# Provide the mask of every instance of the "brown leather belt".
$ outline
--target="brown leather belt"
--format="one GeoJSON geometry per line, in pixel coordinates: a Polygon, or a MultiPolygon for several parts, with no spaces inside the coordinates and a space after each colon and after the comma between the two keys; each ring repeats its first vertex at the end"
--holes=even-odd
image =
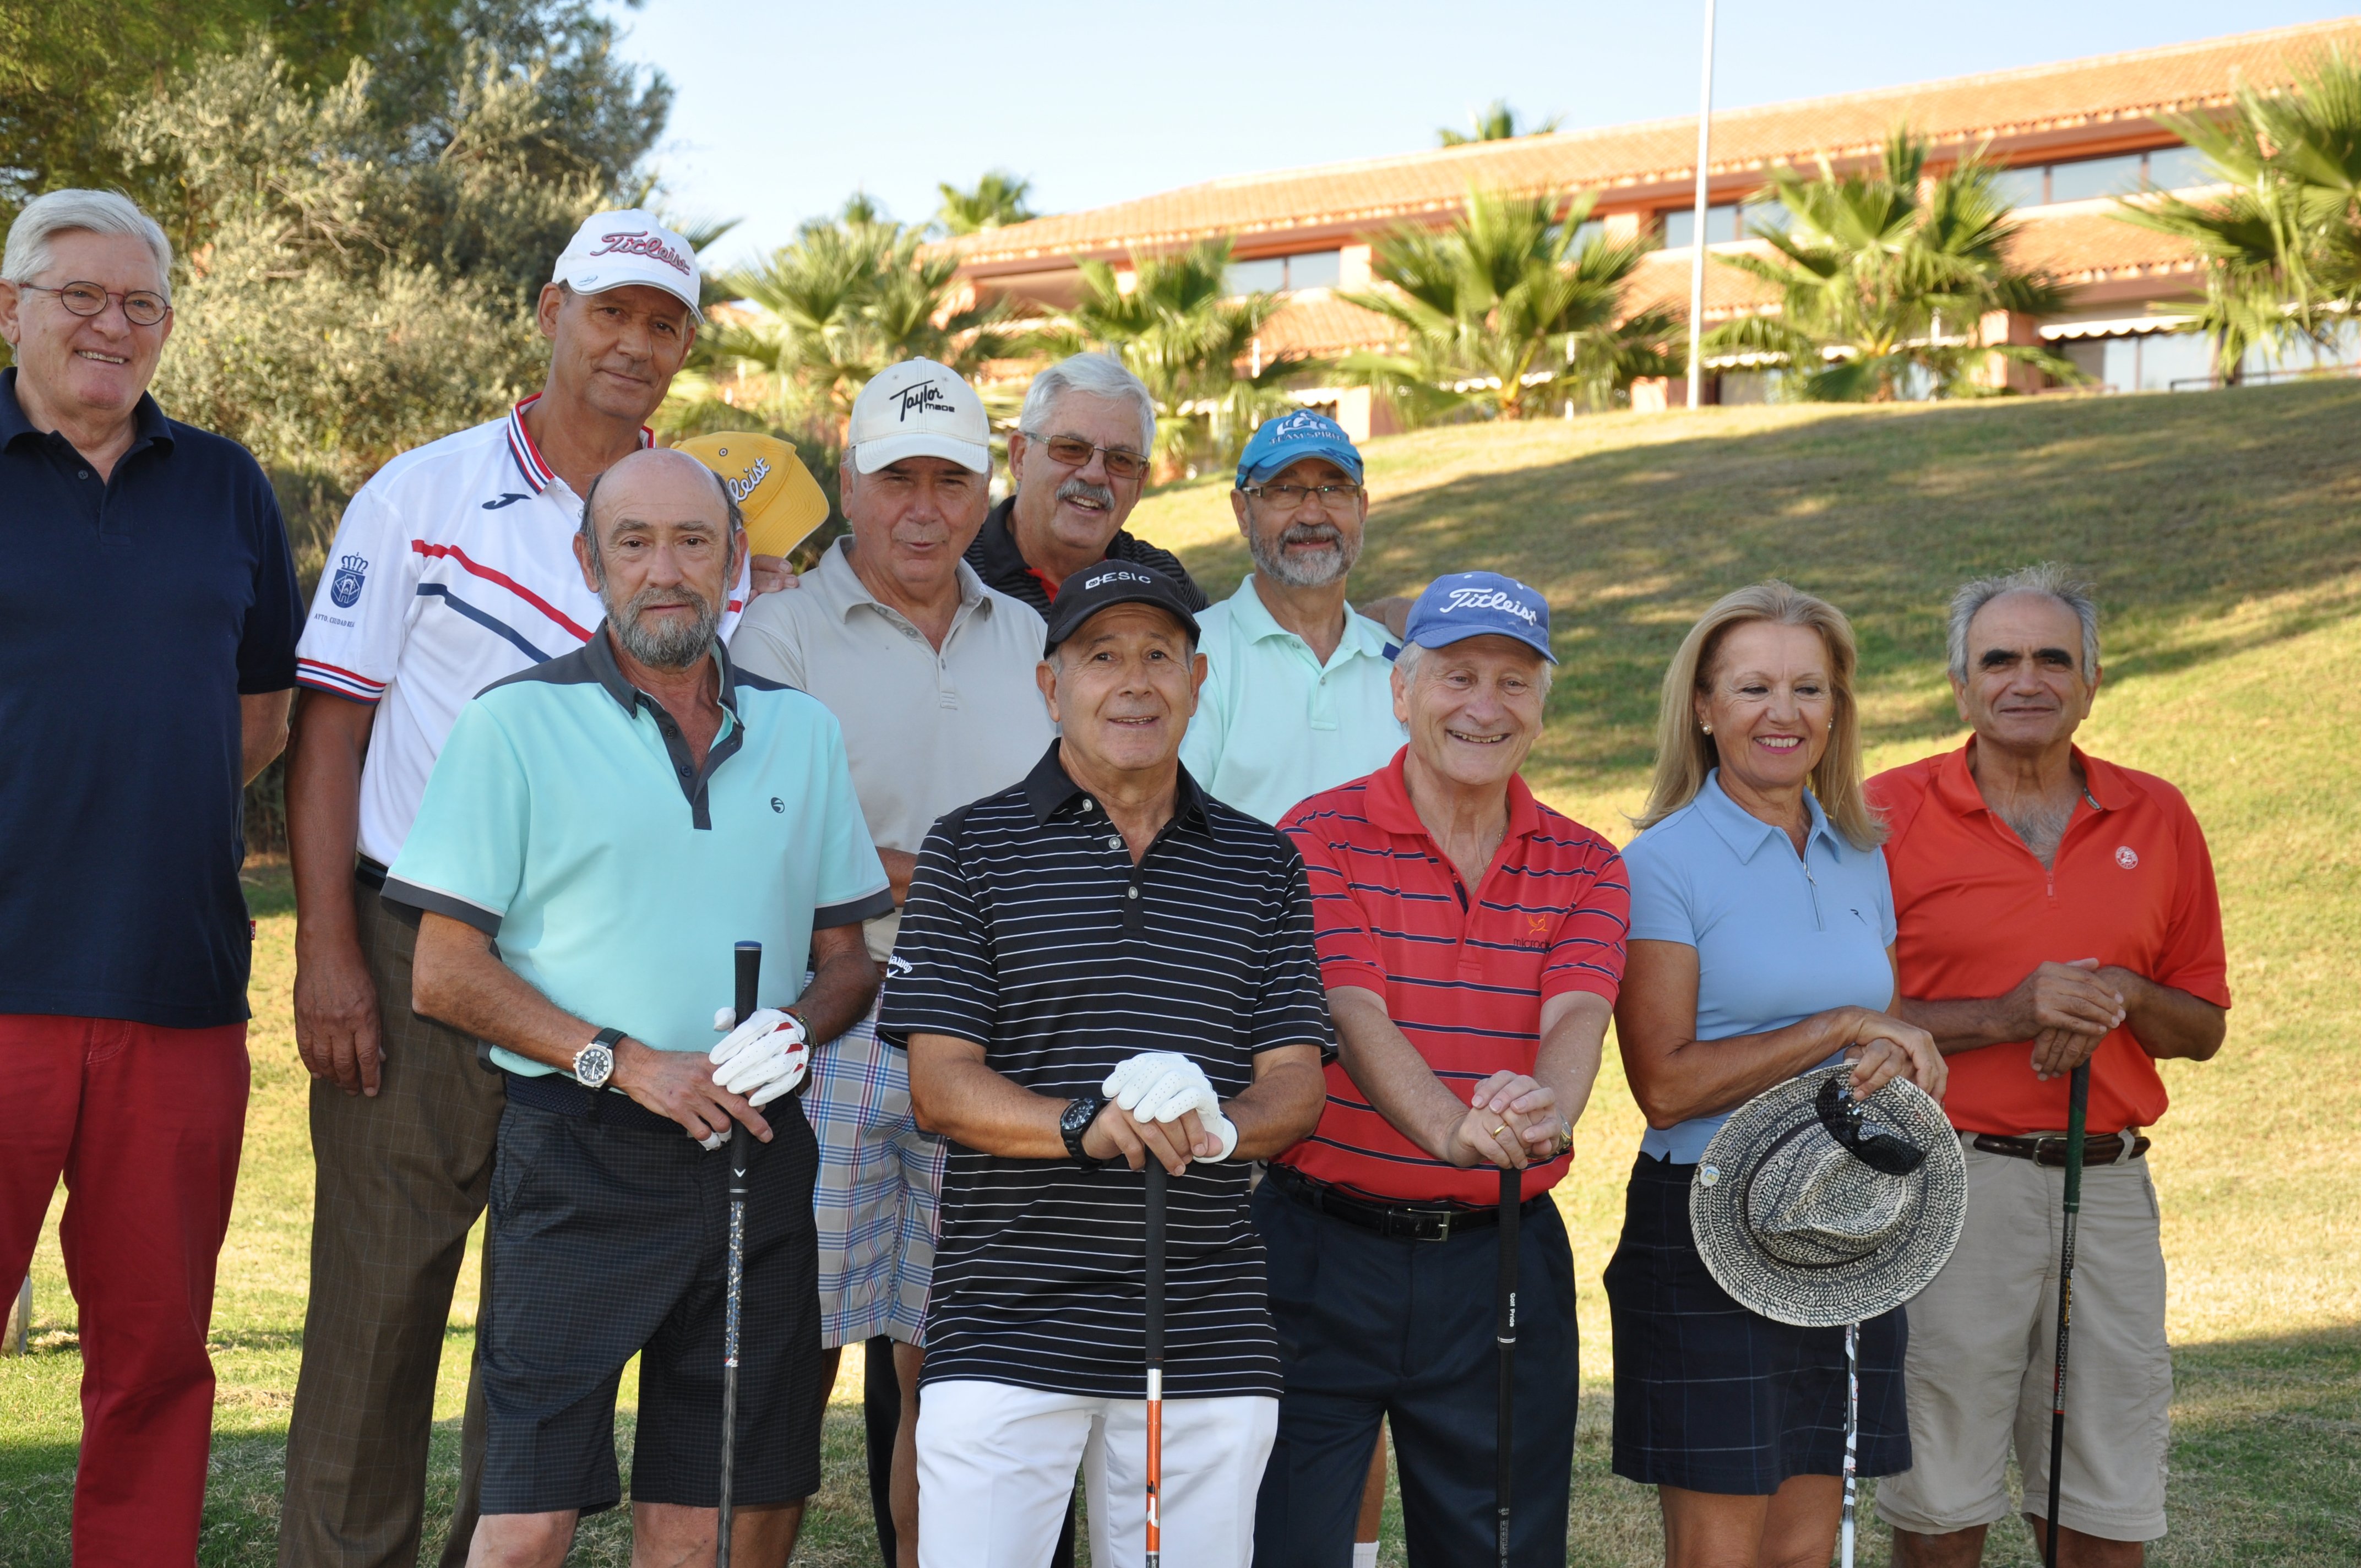
{"type": "MultiPolygon", "coordinates": [[[[1290,1199],[1320,1213],[1387,1237],[1426,1242],[1443,1242],[1458,1233],[1499,1224],[1498,1206],[1433,1207],[1388,1204],[1350,1197],[1334,1186],[1306,1177],[1289,1167],[1273,1164],[1266,1168],[1266,1179],[1290,1199]]],[[[1519,1211],[1528,1217],[1552,1200],[1545,1194],[1526,1201],[1519,1211]]]]}
{"type": "MultiPolygon", "coordinates": [[[[2067,1163],[2068,1139],[2062,1135],[2025,1137],[1979,1134],[1973,1137],[1973,1146],[1980,1151],[2028,1160],[2044,1167],[2061,1168],[2067,1163]]],[[[2125,1157],[2125,1138],[2119,1134],[2084,1139],[2084,1165],[2114,1164],[2125,1157]]],[[[2141,1157],[2152,1146],[2152,1141],[2145,1135],[2134,1135],[2129,1158],[2141,1157]]]]}

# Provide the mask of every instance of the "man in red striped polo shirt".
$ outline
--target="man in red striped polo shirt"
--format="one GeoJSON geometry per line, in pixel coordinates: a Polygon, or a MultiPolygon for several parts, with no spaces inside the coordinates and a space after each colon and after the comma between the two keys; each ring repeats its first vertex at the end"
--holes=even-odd
{"type": "Polygon", "coordinates": [[[1563,1563],[1577,1382],[1574,1277],[1566,1235],[1547,1192],[1565,1170],[1573,1127],[1588,1099],[1623,966],[1630,900],[1620,857],[1604,838],[1537,803],[1518,772],[1539,731],[1554,664],[1546,601],[1532,587],[1492,573],[1438,578],[1413,606],[1392,680],[1410,742],[1385,769],[1303,802],[1281,825],[1305,860],[1313,897],[1316,939],[1340,1047],[1314,1135],[1274,1159],[1253,1208],[1269,1258],[1269,1302],[1281,1347],[1284,1384],[1277,1441],[1265,1473],[1256,1529],[1258,1561],[1345,1568],[1369,1451],[1382,1418],[1393,1430],[1411,1562],[1488,1562],[1495,1553],[1497,1171],[1523,1173],[1512,1562],[1563,1563]]]}

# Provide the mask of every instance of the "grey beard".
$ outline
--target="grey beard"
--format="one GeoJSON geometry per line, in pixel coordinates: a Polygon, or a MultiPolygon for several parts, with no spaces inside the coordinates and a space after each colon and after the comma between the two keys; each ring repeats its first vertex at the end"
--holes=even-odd
{"type": "Polygon", "coordinates": [[[685,599],[697,612],[692,623],[665,622],[651,628],[642,619],[645,611],[657,605],[675,606],[684,602],[683,590],[652,587],[644,588],[620,609],[607,598],[608,615],[624,649],[636,660],[653,668],[674,670],[686,668],[709,652],[715,642],[719,619],[718,609],[700,596],[687,593],[685,599]]]}
{"type": "Polygon", "coordinates": [[[1258,531],[1248,530],[1249,553],[1257,568],[1277,581],[1291,587],[1314,587],[1333,584],[1346,576],[1357,560],[1358,549],[1347,550],[1339,530],[1330,523],[1314,525],[1294,524],[1285,529],[1276,542],[1268,543],[1258,531]],[[1333,546],[1324,556],[1314,561],[1290,557],[1285,553],[1287,543],[1317,542],[1325,539],[1333,546]]]}

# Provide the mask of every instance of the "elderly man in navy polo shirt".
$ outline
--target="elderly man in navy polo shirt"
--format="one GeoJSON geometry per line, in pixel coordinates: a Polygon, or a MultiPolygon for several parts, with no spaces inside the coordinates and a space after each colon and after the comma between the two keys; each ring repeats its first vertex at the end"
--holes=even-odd
{"type": "Polygon", "coordinates": [[[214,1379],[205,1343],[215,1264],[232,1203],[249,1080],[246,1041],[251,927],[239,888],[241,791],[284,744],[300,605],[280,509],[256,461],[235,443],[167,419],[146,390],[171,327],[170,243],[154,221],[117,193],[61,190],[29,203],[10,227],[0,275],[0,329],[17,363],[0,376],[0,531],[18,550],[0,588],[0,1046],[10,1113],[0,1144],[0,1282],[22,1279],[60,1174],[70,1188],[60,1236],[80,1307],[86,1424],[73,1512],[73,1560],[86,1568],[193,1561],[205,1481],[214,1379]]]}

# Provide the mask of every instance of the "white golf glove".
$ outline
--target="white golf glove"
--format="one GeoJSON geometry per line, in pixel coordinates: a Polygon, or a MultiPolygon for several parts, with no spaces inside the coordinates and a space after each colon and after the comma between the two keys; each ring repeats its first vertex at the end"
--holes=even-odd
{"type": "Polygon", "coordinates": [[[1171,1124],[1191,1110],[1197,1113],[1202,1126],[1221,1141],[1220,1151],[1211,1157],[1216,1161],[1229,1157],[1238,1141],[1236,1128],[1221,1112],[1219,1099],[1202,1069],[1187,1056],[1170,1052],[1146,1052],[1121,1062],[1103,1083],[1101,1091],[1138,1120],[1171,1124]]]}
{"type": "MultiPolygon", "coordinates": [[[[758,1108],[791,1091],[804,1080],[809,1058],[805,1026],[792,1015],[774,1007],[757,1010],[709,1052],[709,1058],[716,1066],[712,1080],[717,1087],[742,1096],[758,1108]]],[[[717,1028],[726,1026],[720,1020],[733,1015],[725,1008],[717,1014],[717,1028]]]]}

